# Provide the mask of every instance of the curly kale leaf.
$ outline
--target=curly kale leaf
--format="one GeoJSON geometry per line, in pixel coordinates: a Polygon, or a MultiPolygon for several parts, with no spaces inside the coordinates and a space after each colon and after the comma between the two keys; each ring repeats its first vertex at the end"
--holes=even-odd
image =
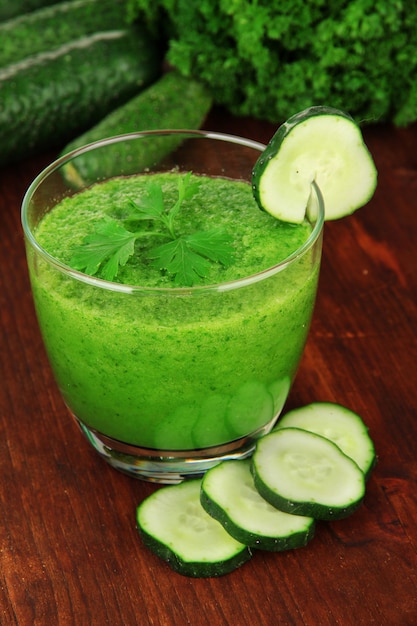
{"type": "Polygon", "coordinates": [[[238,115],[248,115],[278,123],[300,110],[315,104],[327,104],[348,111],[361,121],[371,122],[392,120],[399,125],[406,125],[417,119],[417,28],[417,4],[410,0],[386,0],[382,3],[371,0],[334,0],[331,4],[324,0],[283,0],[278,3],[267,0],[202,0],[194,3],[187,0],[128,0],[130,14],[149,21],[169,39],[167,60],[183,74],[203,81],[208,85],[217,102],[238,115]]]}

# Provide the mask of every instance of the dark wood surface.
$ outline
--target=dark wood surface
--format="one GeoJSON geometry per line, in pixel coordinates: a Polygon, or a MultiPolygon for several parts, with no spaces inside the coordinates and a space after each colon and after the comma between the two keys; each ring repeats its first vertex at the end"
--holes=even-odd
{"type": "MultiPolygon", "coordinates": [[[[320,400],[339,402],[358,412],[369,426],[379,457],[362,508],[349,519],[318,525],[315,538],[306,548],[278,554],[257,552],[252,560],[233,573],[217,579],[189,579],[174,573],[142,545],[135,528],[135,507],[156,487],[125,476],[106,465],[89,447],[69,417],[52,378],[36,322],[27,275],[20,219],[20,201],[31,179],[56,155],[48,154],[0,171],[1,268],[0,457],[0,625],[85,626],[186,625],[209,626],[272,625],[368,625],[413,626],[417,620],[417,125],[402,130],[386,125],[365,128],[364,133],[379,170],[379,186],[371,203],[354,215],[326,225],[321,279],[315,314],[305,355],[288,402],[289,408],[320,400]]],[[[205,127],[267,141],[275,130],[271,125],[232,117],[216,110],[208,119],[205,127]]]]}

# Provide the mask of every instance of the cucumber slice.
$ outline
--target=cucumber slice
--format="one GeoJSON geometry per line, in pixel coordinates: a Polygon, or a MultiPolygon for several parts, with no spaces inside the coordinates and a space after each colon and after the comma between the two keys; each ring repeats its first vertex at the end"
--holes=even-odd
{"type": "Polygon", "coordinates": [[[377,461],[374,444],[368,433],[368,429],[360,416],[347,408],[340,405],[328,402],[316,402],[291,411],[281,417],[274,430],[290,427],[298,428],[310,431],[327,438],[334,442],[346,455],[353,459],[368,479],[377,461]]]}
{"type": "Polygon", "coordinates": [[[229,573],[250,559],[252,555],[250,548],[232,538],[226,530],[204,510],[200,502],[201,479],[195,479],[172,486],[161,488],[143,501],[137,508],[137,527],[144,544],[167,563],[175,571],[185,576],[194,577],[212,577],[229,573]]]}
{"type": "Polygon", "coordinates": [[[372,157],[363,141],[361,130],[350,115],[333,108],[316,105],[293,116],[279,128],[254,166],[252,177],[254,196],[260,207],[280,220],[295,223],[301,223],[305,216],[311,192],[311,184],[315,180],[324,198],[326,220],[336,219],[352,213],[371,199],[377,185],[377,172],[372,157]]]}
{"type": "Polygon", "coordinates": [[[238,541],[255,548],[273,551],[281,551],[305,546],[314,536],[315,522],[313,518],[293,515],[281,511],[269,504],[259,493],[255,487],[250,467],[251,463],[249,459],[225,461],[211,469],[206,473],[202,481],[201,492],[201,502],[204,509],[215,519],[220,522],[227,532],[238,541]]]}
{"type": "Polygon", "coordinates": [[[263,497],[274,506],[285,512],[326,520],[334,520],[346,517],[355,511],[361,504],[365,493],[365,477],[355,462],[343,453],[337,445],[322,436],[297,428],[284,428],[273,431],[259,440],[252,459],[252,468],[255,486],[263,497]]]}
{"type": "Polygon", "coordinates": [[[227,408],[225,419],[229,430],[234,433],[236,437],[243,436],[253,432],[273,419],[274,415],[274,402],[271,394],[262,382],[255,380],[249,380],[242,384],[231,398],[227,408]]]}

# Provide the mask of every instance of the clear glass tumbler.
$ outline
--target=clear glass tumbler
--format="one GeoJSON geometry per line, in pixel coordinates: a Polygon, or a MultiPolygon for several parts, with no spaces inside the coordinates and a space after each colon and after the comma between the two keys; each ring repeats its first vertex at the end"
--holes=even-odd
{"type": "Polygon", "coordinates": [[[266,146],[247,139],[213,132],[160,130],[113,137],[82,148],[58,159],[37,176],[27,191],[22,205],[22,221],[26,243],[28,265],[38,320],[54,375],[68,409],[95,450],[114,467],[138,478],[161,483],[173,483],[199,475],[222,460],[249,457],[258,438],[272,429],[285,403],[305,345],[315,301],[320,262],[324,206],[318,189],[313,182],[308,213],[311,229],[308,240],[281,261],[267,269],[235,281],[200,287],[151,287],[110,282],[77,271],[52,256],[37,241],[37,228],[44,215],[64,199],[108,178],[160,171],[178,171],[250,182],[253,165],[266,146]]]}

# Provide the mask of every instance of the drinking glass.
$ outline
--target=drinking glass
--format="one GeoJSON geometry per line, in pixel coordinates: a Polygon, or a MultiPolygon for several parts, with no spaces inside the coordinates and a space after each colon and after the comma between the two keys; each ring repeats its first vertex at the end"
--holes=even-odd
{"type": "Polygon", "coordinates": [[[258,438],[272,429],[285,403],[305,345],[313,311],[319,273],[324,206],[319,190],[313,182],[307,213],[311,227],[308,239],[283,261],[238,280],[206,286],[160,288],[111,282],[77,271],[52,256],[37,240],[37,228],[43,217],[64,199],[110,178],[154,172],[177,171],[250,182],[253,165],[266,146],[250,139],[208,131],[163,130],[134,133],[106,139],[83,147],[56,160],[37,176],[25,195],[22,207],[22,221],[26,244],[28,267],[39,325],[55,379],[69,411],[94,449],[112,466],[135,477],[154,482],[175,483],[189,477],[197,477],[222,460],[246,458],[252,454],[258,438]]]}

